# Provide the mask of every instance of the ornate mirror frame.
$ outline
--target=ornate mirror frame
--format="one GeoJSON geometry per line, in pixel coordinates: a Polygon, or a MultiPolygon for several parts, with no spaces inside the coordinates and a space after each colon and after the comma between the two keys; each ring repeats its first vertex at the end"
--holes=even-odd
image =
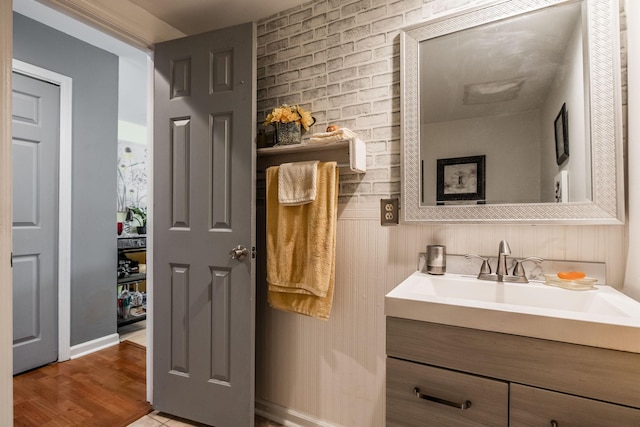
{"type": "Polygon", "coordinates": [[[403,222],[472,223],[583,224],[624,224],[624,207],[621,84],[618,0],[582,0],[586,6],[588,61],[585,65],[588,71],[590,126],[592,166],[592,202],[426,206],[420,205],[420,122],[418,48],[422,41],[546,7],[574,2],[577,0],[500,0],[437,18],[401,30],[401,130],[402,151],[401,169],[403,222]]]}

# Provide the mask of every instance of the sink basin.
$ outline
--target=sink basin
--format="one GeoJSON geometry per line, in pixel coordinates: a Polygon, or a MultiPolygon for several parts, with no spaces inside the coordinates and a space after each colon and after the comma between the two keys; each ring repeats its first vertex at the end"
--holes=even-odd
{"type": "Polygon", "coordinates": [[[501,283],[477,280],[474,276],[450,274],[438,276],[415,272],[385,296],[385,314],[391,316],[533,337],[640,353],[640,303],[630,298],[611,287],[597,285],[596,289],[577,291],[548,286],[541,282],[522,283],[501,283]]]}

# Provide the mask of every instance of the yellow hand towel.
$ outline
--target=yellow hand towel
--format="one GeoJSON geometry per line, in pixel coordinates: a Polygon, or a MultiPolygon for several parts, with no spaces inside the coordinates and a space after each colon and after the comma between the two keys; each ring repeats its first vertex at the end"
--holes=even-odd
{"type": "Polygon", "coordinates": [[[315,200],[316,196],[316,182],[318,161],[308,161],[304,162],[286,163],[279,166],[278,193],[278,199],[280,204],[294,206],[309,203],[315,200]]]}
{"type": "Polygon", "coordinates": [[[299,313],[323,319],[328,319],[332,306],[335,271],[335,240],[337,220],[338,173],[336,162],[318,163],[316,190],[316,200],[308,204],[297,206],[285,206],[278,203],[278,186],[279,166],[267,169],[267,265],[268,299],[271,306],[278,309],[299,313]]]}

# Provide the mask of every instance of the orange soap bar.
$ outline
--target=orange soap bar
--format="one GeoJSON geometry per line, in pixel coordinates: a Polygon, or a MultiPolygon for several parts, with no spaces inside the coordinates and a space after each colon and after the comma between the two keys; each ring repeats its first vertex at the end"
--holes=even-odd
{"type": "Polygon", "coordinates": [[[584,272],[574,271],[570,271],[568,272],[559,272],[557,275],[559,278],[569,280],[583,279],[586,276],[584,272]]]}

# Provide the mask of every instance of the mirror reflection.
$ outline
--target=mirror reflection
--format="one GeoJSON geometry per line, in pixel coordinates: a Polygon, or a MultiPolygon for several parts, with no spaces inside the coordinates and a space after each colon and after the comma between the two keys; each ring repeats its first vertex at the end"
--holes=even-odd
{"type": "Polygon", "coordinates": [[[560,5],[421,41],[418,49],[419,79],[420,193],[421,205],[583,202],[592,200],[591,155],[589,124],[588,63],[582,1],[560,5]]]}

